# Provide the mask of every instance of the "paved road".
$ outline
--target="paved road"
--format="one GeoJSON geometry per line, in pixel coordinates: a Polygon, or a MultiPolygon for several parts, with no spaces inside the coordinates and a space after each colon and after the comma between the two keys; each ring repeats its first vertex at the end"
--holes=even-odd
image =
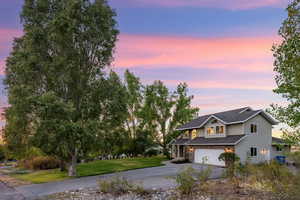
{"type": "MultiPolygon", "coordinates": [[[[147,189],[159,188],[164,189],[170,188],[176,186],[174,179],[170,178],[175,176],[179,170],[186,166],[191,166],[196,169],[202,169],[203,166],[196,164],[174,164],[168,163],[164,166],[156,167],[140,169],[117,173],[122,176],[126,178],[135,182],[140,183],[147,189]]],[[[28,185],[17,187],[16,190],[19,194],[21,194],[28,199],[33,199],[40,196],[48,195],[69,190],[73,190],[90,187],[97,187],[97,180],[114,176],[117,174],[108,174],[107,175],[93,176],[74,179],[66,180],[64,181],[39,184],[28,185]]],[[[211,178],[219,178],[223,172],[223,168],[213,167],[211,178]]],[[[1,200],[1,193],[0,198],[1,200]]]]}

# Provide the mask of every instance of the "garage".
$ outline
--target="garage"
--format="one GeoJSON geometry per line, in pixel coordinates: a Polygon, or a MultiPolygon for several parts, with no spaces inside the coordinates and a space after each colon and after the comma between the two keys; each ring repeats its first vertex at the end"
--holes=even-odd
{"type": "Polygon", "coordinates": [[[221,166],[225,166],[225,163],[223,161],[219,161],[218,159],[219,155],[223,153],[225,151],[221,149],[196,149],[194,155],[194,162],[197,163],[203,163],[203,159],[205,162],[205,164],[221,166]]]}

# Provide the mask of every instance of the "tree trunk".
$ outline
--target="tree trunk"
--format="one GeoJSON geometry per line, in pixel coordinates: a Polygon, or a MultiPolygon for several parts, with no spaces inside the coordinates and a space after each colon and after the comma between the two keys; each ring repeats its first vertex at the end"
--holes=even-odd
{"type": "Polygon", "coordinates": [[[77,159],[77,150],[74,151],[76,152],[72,155],[72,159],[70,165],[69,163],[68,176],[73,177],[77,175],[76,171],[77,159]]]}
{"type": "Polygon", "coordinates": [[[67,171],[67,169],[65,161],[61,160],[60,161],[60,171],[62,172],[67,171]]]}

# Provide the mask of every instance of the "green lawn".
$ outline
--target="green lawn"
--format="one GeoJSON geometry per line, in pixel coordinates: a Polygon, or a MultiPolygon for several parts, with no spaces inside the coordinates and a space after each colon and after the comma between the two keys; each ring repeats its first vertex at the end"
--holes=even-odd
{"type": "MultiPolygon", "coordinates": [[[[123,171],[141,168],[160,166],[164,164],[161,162],[167,159],[165,157],[157,156],[159,157],[141,158],[134,158],[115,160],[102,160],[81,164],[78,165],[77,168],[78,177],[97,175],[123,171]]],[[[65,172],[61,172],[57,169],[52,170],[43,170],[29,173],[25,174],[12,174],[13,177],[26,181],[34,183],[42,183],[54,181],[64,180],[69,178],[65,172]]]]}
{"type": "Polygon", "coordinates": [[[59,169],[55,169],[53,170],[45,170],[37,171],[29,173],[19,174],[11,174],[12,177],[28,182],[35,183],[35,184],[48,182],[64,180],[69,178],[65,172],[60,172],[60,170],[59,169]]]}

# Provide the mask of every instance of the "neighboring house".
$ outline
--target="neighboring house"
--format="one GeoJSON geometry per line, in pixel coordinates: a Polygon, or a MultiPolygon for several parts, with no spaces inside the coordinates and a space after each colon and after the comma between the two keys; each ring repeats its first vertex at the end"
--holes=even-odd
{"type": "Polygon", "coordinates": [[[240,157],[240,161],[243,163],[248,160],[253,163],[257,163],[271,160],[277,155],[282,155],[282,149],[277,149],[277,144],[283,141],[277,138],[272,138],[272,126],[278,124],[278,122],[263,110],[254,110],[249,107],[243,108],[201,116],[177,128],[177,130],[183,131],[181,135],[170,143],[173,158],[185,158],[192,162],[199,163],[205,162],[207,164],[225,166],[224,162],[218,160],[219,155],[224,152],[235,152],[240,157]]]}

